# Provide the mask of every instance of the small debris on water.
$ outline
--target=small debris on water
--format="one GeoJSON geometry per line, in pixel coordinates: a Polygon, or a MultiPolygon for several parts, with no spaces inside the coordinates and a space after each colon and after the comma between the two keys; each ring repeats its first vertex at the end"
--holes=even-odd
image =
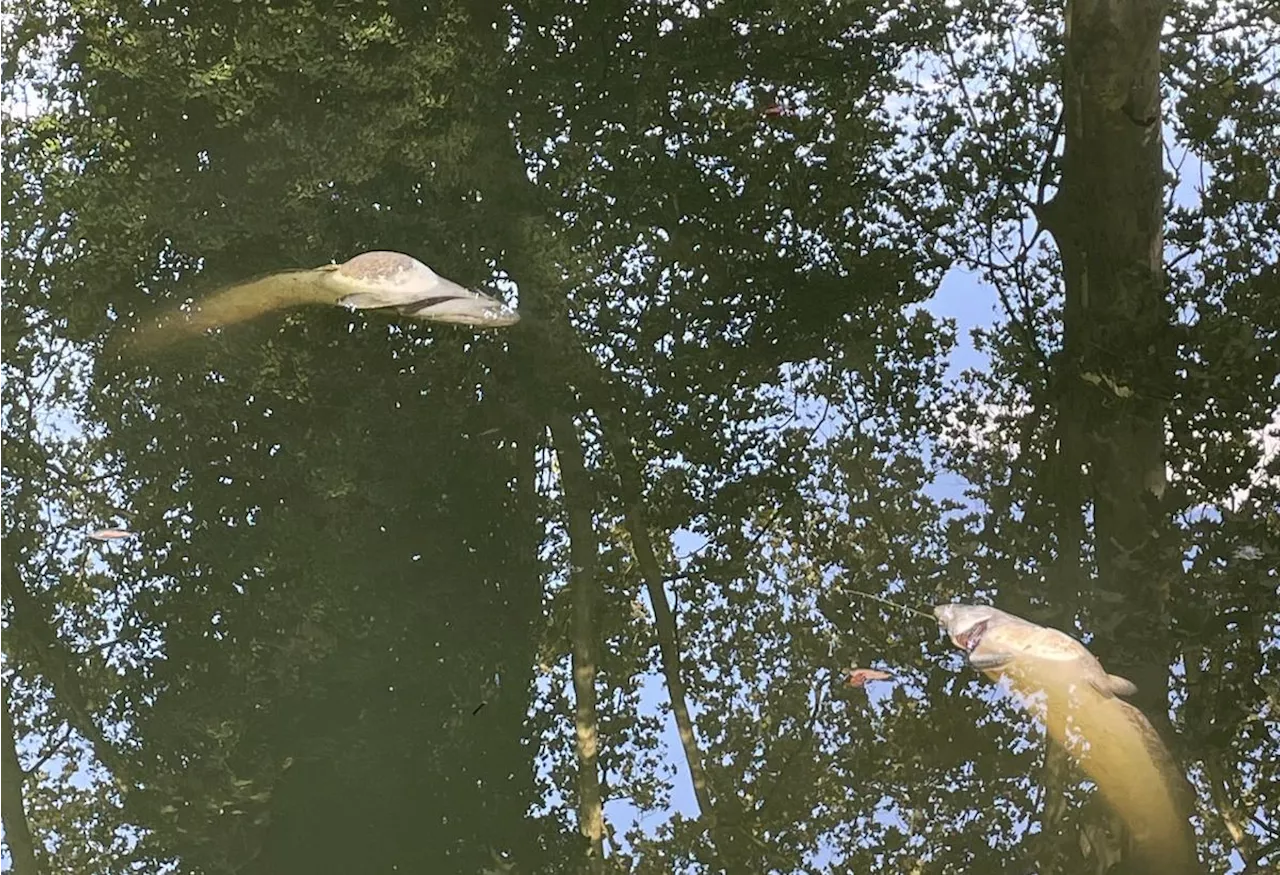
{"type": "Polygon", "coordinates": [[[91,532],[88,537],[94,540],[103,541],[109,541],[133,537],[134,533],[123,529],[113,528],[103,528],[91,532]]]}

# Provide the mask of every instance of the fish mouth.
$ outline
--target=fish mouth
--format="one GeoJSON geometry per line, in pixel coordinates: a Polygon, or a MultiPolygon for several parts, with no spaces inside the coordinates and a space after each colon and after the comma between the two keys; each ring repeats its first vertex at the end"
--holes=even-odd
{"type": "Polygon", "coordinates": [[[436,295],[395,307],[396,311],[402,315],[428,321],[465,325],[482,328],[498,328],[510,326],[518,322],[521,318],[515,309],[496,299],[478,292],[459,289],[461,293],[448,293],[436,295]]]}
{"type": "Polygon", "coordinates": [[[934,608],[934,613],[940,627],[946,631],[951,641],[959,648],[971,653],[980,643],[987,630],[989,620],[983,619],[973,623],[961,630],[956,629],[966,612],[961,605],[939,605],[934,608]]]}
{"type": "Polygon", "coordinates": [[[988,621],[983,620],[963,631],[952,634],[952,639],[957,646],[968,652],[972,652],[980,643],[987,630],[988,621]]]}

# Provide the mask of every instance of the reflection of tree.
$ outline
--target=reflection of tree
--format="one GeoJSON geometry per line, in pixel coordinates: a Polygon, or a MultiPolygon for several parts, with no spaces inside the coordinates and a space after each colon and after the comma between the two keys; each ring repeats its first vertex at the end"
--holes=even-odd
{"type": "MultiPolygon", "coordinates": [[[[1222,167],[1198,211],[1166,210],[1172,242],[1207,253],[1173,266],[1173,305],[1198,317],[1170,330],[1163,288],[1121,271],[1102,311],[1081,312],[1079,260],[1121,237],[1045,207],[1054,189],[1065,206],[1104,168],[1086,142],[1058,167],[1056,138],[1076,135],[1062,109],[1056,39],[1059,12],[987,17],[985,10],[714,7],[697,16],[659,5],[399,8],[355,20],[346,11],[217,3],[194,6],[19,7],[6,96],[25,77],[61,99],[7,129],[5,157],[5,663],[16,758],[27,767],[53,750],[94,779],[87,788],[46,772],[17,785],[36,836],[69,836],[46,861],[51,871],[123,871],[178,858],[189,871],[578,869],[585,847],[632,871],[985,871],[1025,857],[1066,872],[1105,823],[1068,768],[1026,741],[1029,724],[926,658],[930,630],[854,592],[918,603],[977,592],[1045,623],[1084,619],[1108,665],[1141,667],[1152,714],[1176,656],[1187,665],[1178,722],[1184,762],[1204,762],[1201,802],[1208,855],[1264,861],[1271,836],[1248,817],[1269,779],[1275,744],[1259,726],[1274,670],[1267,561],[1233,559],[1244,546],[1272,556],[1274,485],[1259,485],[1228,514],[1195,514],[1239,488],[1254,457],[1244,437],[1274,406],[1274,255],[1275,201],[1244,196],[1277,175],[1269,150],[1250,146],[1276,115],[1248,33],[1208,51],[1194,35],[1218,25],[1181,10],[1167,44],[1170,126],[1222,167]],[[461,282],[482,284],[485,267],[516,282],[527,322],[490,336],[315,312],[263,320],[135,365],[92,358],[119,321],[235,280],[377,246],[412,252],[461,282]],[[984,337],[992,367],[944,395],[939,357],[950,332],[914,308],[952,259],[981,272],[1002,297],[1003,321],[984,337]],[[895,666],[898,679],[885,699],[823,694],[831,669],[848,664],[895,666]],[[137,541],[87,554],[71,536],[124,512],[137,541]],[[973,484],[970,506],[950,507],[923,492],[937,474],[973,484]],[[943,423],[975,426],[995,412],[986,443],[934,444],[943,423]],[[681,771],[671,776],[652,685],[673,712],[681,771]],[[1166,454],[1180,475],[1152,505],[1144,473],[1166,454]],[[920,52],[932,59],[917,89],[890,73],[920,52]],[[32,39],[66,35],[67,53],[36,65],[32,39]],[[1216,140],[1217,120],[1230,118],[1244,148],[1216,140]],[[672,816],[673,794],[694,795],[696,813],[672,816]],[[916,121],[906,139],[891,113],[904,105],[916,121]],[[789,110],[778,116],[754,108],[761,92],[789,110]],[[72,437],[49,426],[60,414],[80,424],[72,437]],[[1056,245],[1024,224],[1037,210],[1056,245]],[[641,816],[612,822],[620,799],[641,816]]],[[[1141,151],[1133,179],[1151,180],[1151,144],[1126,129],[1100,145],[1141,151]]],[[[1108,210],[1156,209],[1120,185],[1108,210]]]]}

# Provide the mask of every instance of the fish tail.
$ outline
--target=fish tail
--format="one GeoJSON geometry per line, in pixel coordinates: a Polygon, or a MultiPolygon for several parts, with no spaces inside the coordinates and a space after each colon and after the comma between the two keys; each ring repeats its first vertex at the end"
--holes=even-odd
{"type": "Polygon", "coordinates": [[[254,319],[268,312],[309,303],[323,302],[326,296],[324,288],[314,281],[314,270],[300,270],[275,274],[227,287],[194,304],[190,309],[176,308],[136,329],[119,344],[123,352],[140,353],[151,352],[203,333],[210,330],[254,319]]]}

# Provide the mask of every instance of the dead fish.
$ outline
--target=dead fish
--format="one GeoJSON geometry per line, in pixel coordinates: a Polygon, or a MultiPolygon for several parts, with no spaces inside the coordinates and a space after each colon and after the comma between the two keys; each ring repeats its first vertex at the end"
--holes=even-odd
{"type": "Polygon", "coordinates": [[[122,529],[114,528],[102,528],[89,533],[88,537],[94,540],[103,541],[108,541],[133,537],[134,533],[122,529]]]}
{"type": "Polygon", "coordinates": [[[137,350],[150,350],[216,328],[247,321],[272,311],[311,304],[339,305],[356,309],[387,310],[421,320],[490,328],[510,326],[520,320],[517,312],[503,302],[447,280],[410,255],[390,251],[364,252],[341,264],[331,264],[312,269],[284,271],[227,287],[193,306],[190,311],[177,310],[136,331],[126,344],[137,350]]]}
{"type": "Polygon", "coordinates": [[[969,663],[995,681],[1005,678],[1026,707],[1042,719],[1048,735],[1080,765],[1128,829],[1133,853],[1148,874],[1189,875],[1202,871],[1196,855],[1194,836],[1181,800],[1185,779],[1154,728],[1140,710],[1119,698],[1137,692],[1131,681],[1107,672],[1096,657],[1078,640],[1058,630],[1044,627],[992,607],[949,604],[935,607],[934,614],[955,645],[967,653],[969,663]]]}

